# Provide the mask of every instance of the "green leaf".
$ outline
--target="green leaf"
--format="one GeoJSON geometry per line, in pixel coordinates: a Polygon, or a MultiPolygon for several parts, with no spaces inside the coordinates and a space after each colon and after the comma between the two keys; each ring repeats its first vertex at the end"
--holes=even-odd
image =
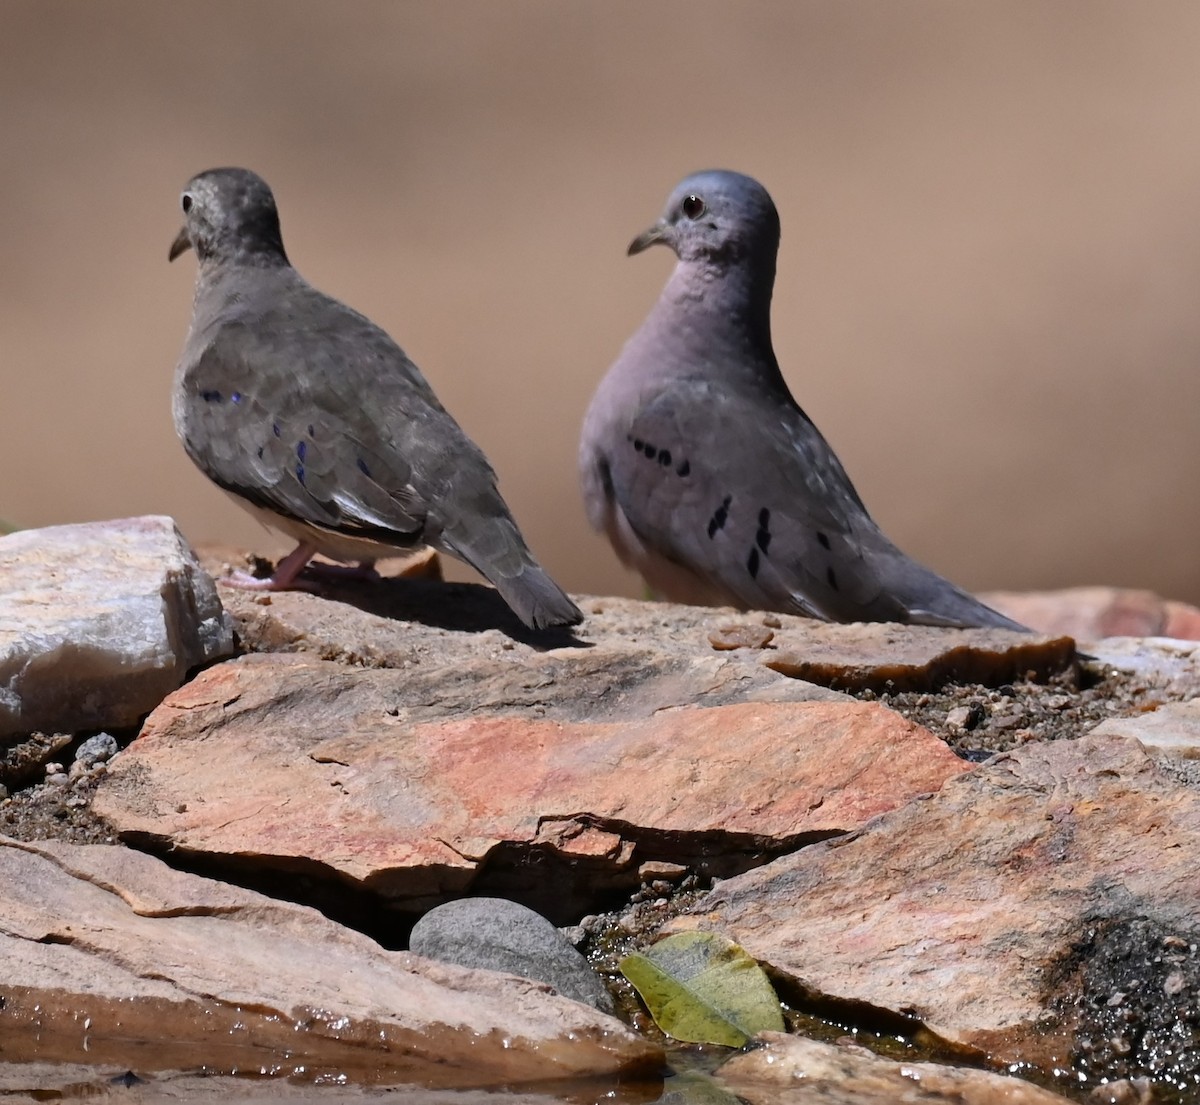
{"type": "Polygon", "coordinates": [[[619,966],[622,973],[637,990],[657,1025],[668,1035],[682,1041],[742,1047],[758,1032],[785,1029],[778,998],[760,966],[740,947],[719,934],[694,931],[669,936],[642,953],[633,953],[623,958],[619,966]]]}

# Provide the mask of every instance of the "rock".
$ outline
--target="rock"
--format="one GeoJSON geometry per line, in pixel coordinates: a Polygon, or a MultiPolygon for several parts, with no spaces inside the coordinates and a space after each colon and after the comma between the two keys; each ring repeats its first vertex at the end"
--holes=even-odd
{"type": "Polygon", "coordinates": [[[1200,759],[1200,698],[1183,702],[1167,703],[1152,711],[1128,717],[1110,719],[1101,723],[1092,730],[1094,736],[1117,735],[1136,739],[1153,754],[1178,757],[1186,759],[1200,759]]]}
{"type": "Polygon", "coordinates": [[[696,915],[674,923],[720,930],[769,967],[786,1001],[791,992],[918,1019],[947,1041],[985,1053],[998,1063],[1072,1068],[1112,1079],[1153,1075],[1188,1085],[1200,1078],[1200,941],[1200,872],[1194,860],[1200,833],[1200,791],[1179,784],[1158,769],[1139,744],[1123,737],[1092,735],[1078,740],[1030,744],[949,781],[939,793],[879,817],[851,836],[820,843],[722,884],[696,907],[696,915]],[[1183,976],[1176,997],[1163,992],[1176,970],[1183,976]],[[1128,1041],[1120,1042],[1122,1024],[1140,1026],[1128,1041]],[[1109,1004],[1116,992],[1123,993],[1121,1009],[1109,1004]]]}
{"type": "Polygon", "coordinates": [[[760,1038],[766,1046],[734,1057],[717,1070],[717,1081],[748,1105],[875,1105],[1066,1105],[1070,1100],[1016,1078],[973,1068],[953,1067],[926,1061],[896,1061],[878,1056],[860,1046],[847,1043],[833,1044],[781,1033],[764,1033],[760,1038]]]}
{"type": "MultiPolygon", "coordinates": [[[[7,1105],[30,1105],[51,1100],[74,1104],[83,1103],[133,1105],[359,1105],[366,1102],[381,1105],[562,1105],[573,1098],[535,1084],[521,1093],[508,1089],[431,1089],[418,1085],[398,1085],[389,1079],[386,1064],[371,1073],[367,1081],[356,1083],[334,1071],[310,1070],[290,1078],[206,1074],[203,1070],[158,1072],[139,1067],[140,1073],[127,1070],[116,1072],[112,1066],[36,1063],[0,1063],[0,1099],[7,1105]]],[[[656,1082],[652,1078],[639,1098],[621,1088],[618,1102],[649,1100],[656,1082]]]]}
{"type": "Polygon", "coordinates": [[[1041,633],[1070,636],[1088,642],[1116,636],[1143,637],[1164,637],[1200,640],[1200,608],[1184,603],[1165,599],[1149,591],[1097,586],[1042,592],[992,592],[979,596],[985,603],[1041,633]]]}
{"type": "Polygon", "coordinates": [[[10,744],[0,753],[0,780],[12,787],[19,787],[44,777],[47,764],[63,749],[71,743],[72,737],[65,733],[35,733],[25,740],[10,744]]]}
{"type": "Polygon", "coordinates": [[[75,762],[89,768],[97,764],[107,762],[116,754],[118,747],[116,740],[110,734],[101,732],[83,741],[76,751],[74,758],[75,762]]]}
{"type": "Polygon", "coordinates": [[[994,629],[949,630],[935,627],[869,623],[830,625],[809,623],[778,630],[772,643],[773,651],[762,653],[762,663],[775,671],[840,690],[934,691],[949,683],[979,683],[994,687],[1019,679],[1042,680],[1070,669],[1075,661],[1075,643],[1069,636],[1045,637],[994,629]]]}
{"type": "Polygon", "coordinates": [[[332,1070],[349,1079],[376,1077],[382,1067],[394,1081],[464,1087],[654,1070],[662,1061],[661,1050],[620,1023],[538,984],[493,972],[474,971],[386,950],[359,933],[340,927],[313,910],[170,869],[154,858],[116,846],[19,843],[0,837],[0,997],[4,1060],[102,1064],[120,1070],[260,1071],[277,1075],[332,1070]]]}
{"type": "MultiPolygon", "coordinates": [[[[563,649],[501,663],[481,662],[464,669],[364,670],[298,656],[249,656],[208,669],[152,713],[138,739],[113,761],[97,792],[93,809],[130,842],[283,877],[300,870],[344,905],[346,882],[405,909],[418,912],[468,892],[513,898],[561,924],[598,907],[606,894],[637,889],[641,864],[661,860],[712,875],[731,874],[809,841],[845,831],[968,768],[937,737],[878,704],[849,701],[756,701],[645,711],[678,693],[695,694],[697,667],[645,658],[656,680],[640,664],[597,649],[563,649]]],[[[758,680],[723,679],[736,652],[706,657],[713,698],[758,694],[758,680]]]]}
{"type": "Polygon", "coordinates": [[[132,726],[184,681],[189,669],[233,653],[232,627],[223,610],[214,585],[168,517],[147,517],[20,531],[0,537],[0,731],[0,739],[34,731],[73,732],[85,729],[132,726]]]}
{"type": "MultiPolygon", "coordinates": [[[[646,691],[653,682],[668,682],[666,706],[722,700],[711,673],[721,671],[723,683],[738,682],[742,698],[750,685],[795,699],[761,668],[837,690],[935,690],[953,679],[997,686],[1025,676],[1044,678],[1069,669],[1074,664],[1074,642],[1066,637],[1047,638],[995,630],[963,630],[889,624],[833,625],[798,616],[745,614],[732,623],[730,610],[610,598],[580,599],[587,618],[577,637],[590,644],[623,685],[632,666],[647,667],[646,691]]],[[[297,593],[272,595],[266,605],[258,595],[231,592],[225,599],[243,645],[255,651],[297,651],[363,666],[407,667],[433,662],[497,660],[517,642],[518,658],[552,646],[578,643],[572,635],[529,637],[491,589],[475,585],[390,579],[330,588],[325,596],[297,593]]]]}
{"type": "Polygon", "coordinates": [[[1187,699],[1200,695],[1200,645],[1168,638],[1111,638],[1088,646],[1089,657],[1087,667],[1098,670],[1108,667],[1131,674],[1148,688],[1159,690],[1162,699],[1187,699]]]}
{"type": "Polygon", "coordinates": [[[514,902],[503,899],[482,897],[459,899],[439,906],[422,916],[411,932],[409,947],[414,954],[462,966],[500,971],[544,982],[563,995],[612,1015],[616,1011],[611,996],[587,961],[548,919],[514,902]]]}

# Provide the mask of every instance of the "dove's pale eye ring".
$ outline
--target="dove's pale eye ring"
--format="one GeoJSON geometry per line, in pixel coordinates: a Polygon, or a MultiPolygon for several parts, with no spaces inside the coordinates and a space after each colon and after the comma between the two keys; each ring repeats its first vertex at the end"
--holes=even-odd
{"type": "Polygon", "coordinates": [[[692,220],[696,220],[702,216],[706,210],[706,206],[703,200],[698,196],[694,194],[690,194],[682,201],[682,210],[685,216],[692,220]]]}
{"type": "Polygon", "coordinates": [[[182,209],[185,215],[189,212],[193,204],[193,197],[189,194],[185,193],[182,197],[181,202],[182,209]]]}

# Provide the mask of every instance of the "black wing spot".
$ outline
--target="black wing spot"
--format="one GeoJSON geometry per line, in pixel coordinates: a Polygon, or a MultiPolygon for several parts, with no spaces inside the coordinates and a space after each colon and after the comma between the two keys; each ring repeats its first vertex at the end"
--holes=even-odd
{"type": "Polygon", "coordinates": [[[690,465],[689,461],[685,459],[676,469],[676,472],[679,477],[687,477],[690,472],[690,465]]]}
{"type": "Polygon", "coordinates": [[[610,466],[606,460],[601,460],[598,465],[598,470],[606,499],[611,501],[614,497],[615,491],[610,466]]]}
{"type": "Polygon", "coordinates": [[[301,485],[305,485],[305,469],[303,463],[298,462],[295,467],[295,473],[297,478],[301,485]]]}
{"type": "Polygon", "coordinates": [[[281,438],[281,428],[277,422],[273,424],[272,429],[273,433],[276,438],[281,438]]]}
{"type": "Polygon", "coordinates": [[[644,443],[641,439],[633,438],[629,438],[632,442],[635,450],[640,452],[643,448],[644,443]]]}
{"type": "Polygon", "coordinates": [[[659,464],[665,467],[669,467],[672,462],[671,454],[668,449],[663,449],[658,452],[657,460],[659,464]]]}
{"type": "Polygon", "coordinates": [[[816,535],[820,544],[827,550],[831,548],[830,541],[826,534],[818,531],[816,535]]]}
{"type": "Polygon", "coordinates": [[[360,456],[356,462],[358,468],[366,477],[370,478],[371,474],[368,465],[360,456]]]}
{"type": "Polygon", "coordinates": [[[260,446],[257,451],[257,455],[259,459],[262,459],[264,455],[264,447],[260,446]]]}
{"type": "Polygon", "coordinates": [[[717,531],[723,529],[728,519],[728,513],[732,500],[732,496],[726,496],[709,521],[707,529],[708,535],[710,539],[714,537],[717,531]]]}
{"type": "Polygon", "coordinates": [[[235,404],[240,404],[242,398],[242,394],[236,391],[231,394],[231,401],[235,404]]]}
{"type": "Polygon", "coordinates": [[[759,513],[758,522],[758,529],[756,535],[756,544],[763,554],[767,554],[772,535],[769,531],[770,511],[768,508],[762,508],[759,513]]]}
{"type": "Polygon", "coordinates": [[[645,443],[643,446],[643,452],[646,457],[653,460],[656,457],[657,451],[656,447],[649,443],[645,443]]]}
{"type": "Polygon", "coordinates": [[[829,585],[834,591],[838,591],[839,587],[834,569],[831,565],[827,570],[826,576],[829,585]]]}
{"type": "Polygon", "coordinates": [[[201,392],[201,398],[207,402],[222,402],[222,395],[220,391],[216,390],[205,390],[201,392]]]}
{"type": "Polygon", "coordinates": [[[759,550],[753,546],[750,551],[747,563],[747,568],[751,577],[756,579],[760,567],[759,550]]]}
{"type": "Polygon", "coordinates": [[[298,461],[302,463],[305,461],[307,449],[306,442],[302,441],[296,445],[296,453],[298,461]]]}

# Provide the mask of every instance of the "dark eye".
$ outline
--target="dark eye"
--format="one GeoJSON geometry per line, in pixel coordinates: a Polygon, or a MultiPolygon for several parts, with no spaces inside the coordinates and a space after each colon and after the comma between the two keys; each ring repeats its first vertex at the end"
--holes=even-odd
{"type": "Polygon", "coordinates": [[[185,214],[189,212],[193,204],[193,199],[191,195],[186,193],[182,196],[181,203],[182,209],[185,214]]]}
{"type": "Polygon", "coordinates": [[[706,206],[703,200],[695,194],[691,194],[684,199],[682,205],[682,210],[686,217],[692,220],[698,219],[706,211],[706,206]]]}

